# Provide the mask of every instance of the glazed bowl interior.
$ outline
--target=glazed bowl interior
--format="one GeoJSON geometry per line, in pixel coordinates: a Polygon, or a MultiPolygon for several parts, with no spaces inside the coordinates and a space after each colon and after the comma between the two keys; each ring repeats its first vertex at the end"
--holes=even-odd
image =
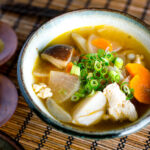
{"type": "Polygon", "coordinates": [[[70,31],[77,28],[89,26],[106,25],[113,26],[122,30],[128,33],[133,36],[142,43],[146,48],[150,50],[150,32],[146,26],[138,21],[134,19],[130,16],[121,14],[121,13],[114,11],[103,10],[93,9],[88,10],[81,10],[70,12],[55,18],[50,21],[46,23],[35,32],[28,40],[22,50],[18,63],[18,77],[19,85],[24,96],[26,100],[29,104],[38,114],[42,119],[56,128],[70,134],[88,138],[109,138],[113,137],[126,135],[136,131],[144,126],[149,123],[150,119],[149,115],[150,111],[141,118],[124,129],[120,129],[111,131],[101,132],[92,132],[82,131],[63,124],[59,122],[49,114],[47,110],[43,104],[33,91],[32,87],[33,81],[32,70],[39,51],[43,49],[48,43],[58,36],[65,32],[70,31]]]}

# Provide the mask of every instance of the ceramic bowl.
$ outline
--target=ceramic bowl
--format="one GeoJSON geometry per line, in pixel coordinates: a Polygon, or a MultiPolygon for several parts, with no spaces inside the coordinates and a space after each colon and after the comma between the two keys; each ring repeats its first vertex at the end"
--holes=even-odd
{"type": "Polygon", "coordinates": [[[124,128],[109,131],[101,132],[89,132],[80,130],[61,123],[56,120],[50,115],[45,107],[38,97],[35,94],[32,88],[33,79],[32,72],[33,67],[36,59],[38,55],[38,51],[43,49],[47,44],[55,38],[63,33],[77,28],[89,26],[104,25],[110,25],[120,29],[128,33],[133,36],[141,42],[142,42],[145,47],[150,50],[150,28],[146,24],[142,22],[138,19],[132,16],[116,11],[112,10],[98,9],[82,9],[84,10],[79,10],[66,13],[55,18],[47,22],[43,25],[32,35],[28,39],[24,45],[20,54],[18,65],[18,73],[17,71],[19,85],[22,93],[24,97],[30,108],[34,110],[40,118],[53,127],[65,133],[76,136],[85,138],[96,139],[100,139],[118,137],[127,135],[137,131],[147,125],[150,121],[150,110],[141,118],[135,122],[124,128]]]}

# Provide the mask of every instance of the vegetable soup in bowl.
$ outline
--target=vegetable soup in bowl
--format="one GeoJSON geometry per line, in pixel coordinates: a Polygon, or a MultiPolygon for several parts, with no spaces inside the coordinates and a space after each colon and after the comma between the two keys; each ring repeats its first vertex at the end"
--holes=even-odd
{"type": "Polygon", "coordinates": [[[96,9],[84,9],[67,13],[59,16],[42,25],[27,41],[22,49],[19,59],[17,72],[19,85],[25,99],[31,108],[37,113],[40,118],[53,127],[68,134],[86,138],[100,139],[118,137],[133,133],[145,126],[150,122],[150,71],[150,32],[149,27],[138,19],[129,15],[114,10],[96,9]]]}

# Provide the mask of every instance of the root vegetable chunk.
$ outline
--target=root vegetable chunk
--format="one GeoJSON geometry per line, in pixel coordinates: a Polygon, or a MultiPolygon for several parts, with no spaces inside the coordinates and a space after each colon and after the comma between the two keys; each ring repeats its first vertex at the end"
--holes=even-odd
{"type": "Polygon", "coordinates": [[[91,97],[88,97],[86,98],[78,104],[77,104],[76,108],[73,113],[73,119],[72,123],[79,125],[85,126],[89,126],[97,123],[101,120],[104,113],[105,113],[106,99],[102,92],[98,91],[99,92],[95,92],[97,93],[91,97]]]}
{"type": "Polygon", "coordinates": [[[147,80],[145,80],[138,75],[135,76],[135,78],[134,76],[130,82],[130,87],[134,89],[134,97],[140,102],[146,104],[150,104],[150,82],[147,80]]]}
{"type": "Polygon", "coordinates": [[[80,84],[79,78],[76,76],[68,74],[68,73],[56,71],[51,71],[50,74],[50,80],[49,85],[52,91],[53,95],[53,99],[57,101],[58,103],[63,102],[68,99],[77,91],[78,91],[80,84]]]}
{"type": "Polygon", "coordinates": [[[76,33],[72,33],[71,35],[73,40],[81,52],[82,53],[84,54],[87,53],[87,49],[86,45],[87,41],[85,38],[80,35],[76,33]]]}
{"type": "Polygon", "coordinates": [[[54,100],[50,98],[48,99],[47,99],[46,103],[48,110],[52,116],[53,116],[60,121],[67,122],[71,122],[72,120],[72,118],[68,112],[67,112],[54,101],[54,100]]]}
{"type": "Polygon", "coordinates": [[[128,100],[126,100],[126,95],[122,92],[117,84],[118,83],[113,83],[109,85],[104,89],[104,95],[105,95],[108,102],[108,113],[110,117],[110,119],[118,121],[116,120],[128,120],[133,121],[137,120],[138,116],[134,105],[128,100]]]}
{"type": "Polygon", "coordinates": [[[130,87],[134,89],[134,97],[140,102],[146,104],[150,104],[150,71],[143,66],[144,65],[134,63],[130,63],[126,65],[126,68],[127,70],[133,78],[130,81],[130,87]]]}
{"type": "Polygon", "coordinates": [[[71,59],[73,52],[73,47],[72,47],[68,45],[55,45],[51,47],[49,47],[42,52],[41,56],[43,59],[48,61],[57,67],[61,69],[64,69],[71,60],[71,59]]]}

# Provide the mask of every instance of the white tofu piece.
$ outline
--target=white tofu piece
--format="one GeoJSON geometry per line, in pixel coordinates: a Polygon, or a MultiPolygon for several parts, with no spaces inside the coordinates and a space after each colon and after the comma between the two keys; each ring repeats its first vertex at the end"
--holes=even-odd
{"type": "Polygon", "coordinates": [[[64,72],[56,71],[51,71],[50,73],[49,88],[50,86],[53,93],[53,98],[56,102],[60,103],[64,102],[70,98],[75,92],[79,90],[80,85],[80,81],[78,76],[72,75],[64,72]]]}
{"type": "Polygon", "coordinates": [[[116,121],[121,120],[128,120],[133,121],[137,120],[138,116],[137,112],[136,111],[135,106],[128,100],[126,100],[126,96],[120,89],[118,84],[117,83],[113,83],[109,85],[104,89],[104,92],[103,92],[106,97],[106,98],[108,102],[108,106],[107,104],[108,108],[107,107],[108,111],[108,115],[111,117],[109,118],[116,121]]]}
{"type": "Polygon", "coordinates": [[[73,113],[73,119],[72,123],[77,125],[88,126],[98,123],[102,118],[102,117],[105,112],[106,103],[106,99],[102,92],[99,91],[95,93],[92,97],[88,97],[83,100],[78,104],[77,105],[73,113]]]}

